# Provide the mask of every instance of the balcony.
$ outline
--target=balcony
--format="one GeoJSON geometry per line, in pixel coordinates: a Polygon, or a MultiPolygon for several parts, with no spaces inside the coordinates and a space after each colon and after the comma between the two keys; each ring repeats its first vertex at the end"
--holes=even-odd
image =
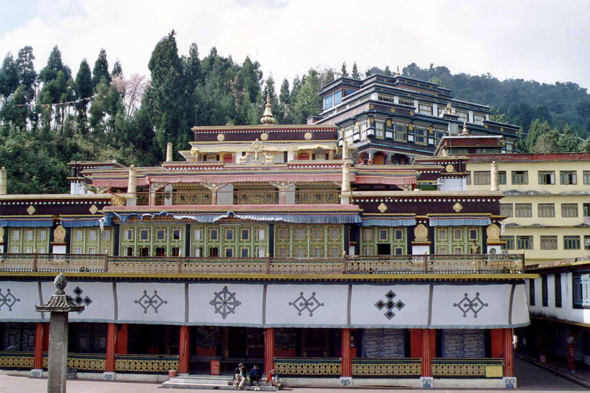
{"type": "Polygon", "coordinates": [[[450,274],[488,275],[493,274],[524,274],[524,259],[522,255],[512,254],[439,255],[407,255],[367,257],[363,256],[336,258],[235,258],[211,257],[206,258],[184,257],[125,257],[90,254],[2,254],[0,258],[0,272],[52,272],[136,274],[176,274],[197,275],[220,274],[261,275],[338,275],[342,274],[365,275],[405,275],[450,274]]]}

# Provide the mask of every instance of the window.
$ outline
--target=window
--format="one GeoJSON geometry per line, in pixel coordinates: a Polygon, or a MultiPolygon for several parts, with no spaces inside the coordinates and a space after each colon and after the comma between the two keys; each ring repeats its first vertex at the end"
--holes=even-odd
{"type": "Polygon", "coordinates": [[[414,101],[412,100],[407,99],[403,98],[400,97],[398,102],[399,102],[400,105],[405,105],[414,107],[414,101]]]}
{"type": "Polygon", "coordinates": [[[257,232],[257,236],[258,240],[265,240],[265,230],[263,229],[258,229],[257,232]]]}
{"type": "Polygon", "coordinates": [[[332,107],[332,95],[331,95],[324,97],[324,109],[328,109],[332,107]]]}
{"type": "Polygon", "coordinates": [[[97,239],[97,231],[95,230],[89,230],[88,233],[88,237],[90,241],[96,241],[97,239]]]}
{"type": "Polygon", "coordinates": [[[532,217],[532,204],[528,203],[516,203],[515,206],[515,216],[518,217],[532,217]]]}
{"type": "Polygon", "coordinates": [[[140,240],[149,240],[149,231],[145,229],[141,229],[143,230],[140,230],[140,240]]]}
{"type": "Polygon", "coordinates": [[[172,232],[172,239],[175,240],[181,240],[182,238],[182,231],[179,229],[173,229],[172,232]]]}
{"type": "Polygon", "coordinates": [[[373,253],[373,251],[372,247],[364,247],[363,250],[363,255],[367,256],[371,256],[373,253]]]}
{"type": "Polygon", "coordinates": [[[124,248],[124,256],[133,256],[133,248],[131,247],[128,247],[124,248]]]}
{"type": "Polygon", "coordinates": [[[468,122],[469,121],[468,117],[468,113],[467,112],[457,111],[456,113],[458,116],[461,123],[462,123],[466,121],[468,122]]]}
{"type": "Polygon", "coordinates": [[[334,105],[338,105],[342,100],[342,90],[340,90],[334,93],[334,105]]]}
{"type": "Polygon", "coordinates": [[[542,286],[542,306],[544,307],[548,307],[548,279],[546,274],[545,274],[541,276],[542,286]]]}
{"type": "Polygon", "coordinates": [[[210,240],[215,241],[217,241],[219,237],[219,233],[217,229],[211,229],[210,232],[210,237],[209,235],[210,240]]]}
{"type": "Polygon", "coordinates": [[[512,184],[515,185],[527,185],[528,183],[528,171],[512,171],[512,184]]]}
{"type": "Polygon", "coordinates": [[[296,240],[305,240],[305,230],[303,229],[296,229],[296,240]]]}
{"type": "Polygon", "coordinates": [[[140,256],[145,257],[149,256],[149,248],[147,247],[141,247],[139,251],[140,251],[140,256]]]}
{"type": "Polygon", "coordinates": [[[338,258],[340,257],[339,252],[339,248],[337,247],[331,247],[329,251],[330,253],[330,258],[338,258]]]}
{"type": "Polygon", "coordinates": [[[453,241],[459,241],[463,240],[463,232],[462,228],[453,228],[453,241]]]}
{"type": "Polygon", "coordinates": [[[561,274],[557,272],[554,276],[554,281],[555,301],[555,307],[557,308],[561,308],[562,306],[562,297],[561,278],[561,274]]]}
{"type": "Polygon", "coordinates": [[[529,304],[532,306],[536,305],[535,304],[535,281],[534,279],[530,279],[529,282],[529,304]]]}
{"type": "Polygon", "coordinates": [[[226,228],[225,231],[225,240],[232,241],[230,240],[234,240],[234,229],[232,228],[226,228]]]}
{"type": "Polygon", "coordinates": [[[321,247],[314,247],[313,250],[313,257],[316,258],[322,258],[323,251],[321,247]]]}
{"type": "Polygon", "coordinates": [[[560,177],[562,186],[563,185],[573,185],[577,184],[577,171],[560,171],[560,177]]]}
{"type": "Polygon", "coordinates": [[[590,236],[584,236],[584,249],[586,250],[590,250],[590,236]]]}
{"type": "Polygon", "coordinates": [[[202,247],[195,247],[194,250],[194,256],[196,257],[200,257],[204,256],[202,254],[202,247]]]}
{"type": "Polygon", "coordinates": [[[579,250],[580,248],[580,236],[564,236],[564,250],[579,250]]]}
{"type": "Polygon", "coordinates": [[[382,122],[377,122],[375,123],[376,129],[376,137],[379,139],[384,139],[385,137],[384,127],[384,123],[382,122]]]}
{"type": "Polygon", "coordinates": [[[590,273],[579,273],[573,272],[573,304],[574,308],[590,308],[590,273]]]}
{"type": "Polygon", "coordinates": [[[241,257],[244,258],[248,258],[249,256],[249,249],[247,248],[241,248],[241,257]]]}
{"type": "Polygon", "coordinates": [[[330,240],[334,241],[339,240],[340,236],[340,230],[337,228],[331,228],[330,231],[330,240]]]}
{"type": "Polygon", "coordinates": [[[38,231],[39,239],[42,240],[46,240],[47,238],[47,231],[45,230],[40,230],[38,231]]]}
{"type": "Polygon", "coordinates": [[[433,109],[432,105],[423,104],[419,104],[419,112],[420,114],[431,115],[433,114],[433,109]]]}
{"type": "Polygon", "coordinates": [[[477,124],[483,124],[483,123],[485,119],[485,115],[475,114],[472,116],[474,117],[474,121],[473,122],[477,124]]]}
{"type": "Polygon", "coordinates": [[[287,240],[288,234],[287,229],[283,229],[283,228],[278,230],[278,239],[281,240],[287,240]]]}
{"type": "Polygon", "coordinates": [[[124,240],[132,240],[133,238],[133,230],[129,229],[128,229],[124,231],[124,240]]]}
{"type": "Polygon", "coordinates": [[[471,185],[471,172],[467,171],[466,174],[467,172],[466,181],[466,185],[471,185]]]}
{"type": "Polygon", "coordinates": [[[34,234],[33,230],[25,230],[25,239],[31,241],[33,240],[33,234],[34,234]]]}
{"type": "Polygon", "coordinates": [[[194,240],[198,240],[198,241],[202,240],[202,229],[195,229],[194,232],[194,240]]]}
{"type": "Polygon", "coordinates": [[[368,241],[369,241],[373,240],[373,229],[371,228],[363,228],[363,240],[368,241]]]}
{"type": "Polygon", "coordinates": [[[78,247],[77,246],[74,250],[74,254],[82,254],[82,248],[78,247]]]}
{"type": "Polygon", "coordinates": [[[505,242],[505,244],[501,246],[503,250],[514,250],[515,248],[515,237],[513,236],[501,236],[501,240],[505,242]]]}
{"type": "Polygon", "coordinates": [[[163,229],[160,229],[156,230],[156,240],[165,240],[165,230],[163,229]]]}
{"type": "MultiPolygon", "coordinates": [[[[82,241],[83,239],[83,231],[81,230],[76,230],[75,233],[75,239],[78,241],[82,241]]],[[[125,240],[130,240],[126,238],[125,240]]]]}
{"type": "Polygon", "coordinates": [[[257,257],[262,258],[266,257],[265,256],[265,249],[261,247],[256,249],[256,253],[257,257]]]}
{"type": "Polygon", "coordinates": [[[94,247],[90,247],[88,250],[88,254],[96,254],[96,248],[94,247]]]}
{"type": "Polygon", "coordinates": [[[584,203],[583,206],[583,216],[586,217],[590,217],[590,203],[584,203]]]}
{"type": "Polygon", "coordinates": [[[538,204],[538,216],[541,217],[545,218],[550,217],[555,217],[555,205],[552,203],[548,204],[538,204]]]}
{"type": "Polygon", "coordinates": [[[109,230],[104,230],[102,234],[103,240],[108,241],[110,240],[111,235],[111,231],[109,230]]]}
{"type": "Polygon", "coordinates": [[[427,143],[427,130],[422,128],[414,128],[415,139],[415,143],[417,144],[426,145],[427,143]]]}
{"type": "Polygon", "coordinates": [[[437,228],[437,240],[442,241],[446,241],[447,239],[447,229],[445,228],[437,228]]]}
{"type": "Polygon", "coordinates": [[[178,247],[172,247],[172,256],[181,256],[180,252],[180,248],[178,247]]]}
{"type": "Polygon", "coordinates": [[[578,217],[578,204],[563,204],[561,205],[562,211],[562,217],[578,217]]]}
{"type": "Polygon", "coordinates": [[[394,127],[394,140],[397,141],[405,142],[406,140],[407,133],[407,129],[406,125],[395,124],[394,127]]]}
{"type": "Polygon", "coordinates": [[[212,257],[219,257],[219,251],[218,247],[211,247],[210,249],[209,256],[212,257]]]}
{"type": "Polygon", "coordinates": [[[225,251],[225,256],[229,258],[232,258],[234,256],[233,249],[234,248],[226,248],[225,251]]]}
{"type": "Polygon", "coordinates": [[[506,171],[499,171],[498,174],[499,184],[502,185],[506,185],[507,183],[507,178],[506,171]]]}
{"type": "Polygon", "coordinates": [[[539,171],[538,174],[538,181],[540,185],[551,185],[555,184],[555,172],[553,171],[539,171]]]}
{"type": "Polygon", "coordinates": [[[317,241],[322,239],[322,230],[320,229],[314,229],[313,232],[313,239],[317,241]]]}
{"type": "Polygon", "coordinates": [[[278,253],[278,257],[281,258],[286,258],[287,256],[287,248],[285,247],[279,247],[277,251],[278,253]]]}
{"type": "Polygon", "coordinates": [[[544,250],[557,250],[557,236],[542,236],[540,237],[541,245],[541,249],[544,250]]]}
{"type": "Polygon", "coordinates": [[[491,183],[491,175],[490,171],[475,171],[474,174],[474,185],[490,185],[491,183]]]}
{"type": "Polygon", "coordinates": [[[516,249],[519,250],[532,250],[533,248],[533,237],[531,236],[517,236],[516,239],[516,249]]]}
{"type": "Polygon", "coordinates": [[[20,252],[20,248],[18,247],[12,247],[12,253],[18,253],[20,252]]]}
{"type": "Polygon", "coordinates": [[[13,230],[11,231],[12,235],[12,239],[16,241],[19,241],[20,239],[20,231],[18,230],[13,230]]]}
{"type": "Polygon", "coordinates": [[[301,247],[297,247],[295,250],[296,258],[305,258],[306,256],[306,252],[305,248],[301,247]]]}
{"type": "Polygon", "coordinates": [[[401,229],[395,229],[394,232],[394,239],[397,240],[403,240],[403,235],[404,231],[401,229]]]}
{"type": "Polygon", "coordinates": [[[240,234],[241,232],[241,240],[244,241],[249,241],[250,239],[250,230],[248,229],[241,229],[240,234]]]}
{"type": "Polygon", "coordinates": [[[584,185],[590,185],[590,171],[583,171],[583,181],[584,185]]]}
{"type": "Polygon", "coordinates": [[[166,248],[164,247],[156,247],[155,252],[156,256],[161,257],[166,256],[166,248]]]}
{"type": "Polygon", "coordinates": [[[469,241],[474,241],[478,240],[478,230],[475,228],[470,228],[468,231],[469,241]]]}
{"type": "Polygon", "coordinates": [[[388,229],[379,229],[379,241],[387,241],[388,239],[388,229]]]}

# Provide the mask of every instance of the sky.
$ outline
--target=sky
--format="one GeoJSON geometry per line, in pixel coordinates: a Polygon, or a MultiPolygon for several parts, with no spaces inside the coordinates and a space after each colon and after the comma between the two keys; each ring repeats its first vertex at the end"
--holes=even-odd
{"type": "Polygon", "coordinates": [[[422,68],[445,65],[454,73],[484,74],[488,72],[501,79],[514,78],[532,79],[544,83],[573,82],[590,89],[590,0],[360,0],[140,0],[0,0],[0,57],[11,51],[16,58],[19,49],[26,45],[33,46],[37,71],[45,66],[52,47],[58,45],[65,63],[76,72],[82,59],[86,57],[92,68],[101,48],[106,49],[110,67],[119,58],[126,76],[133,73],[150,74],[147,65],[156,43],[174,28],[180,53],[187,54],[191,43],[196,41],[202,58],[215,46],[220,55],[233,57],[234,61],[241,62],[248,56],[261,63],[265,76],[272,73],[278,87],[283,78],[291,79],[313,67],[340,69],[342,62],[347,61],[349,72],[355,60],[361,71],[374,66],[393,69],[415,62],[422,68]]]}

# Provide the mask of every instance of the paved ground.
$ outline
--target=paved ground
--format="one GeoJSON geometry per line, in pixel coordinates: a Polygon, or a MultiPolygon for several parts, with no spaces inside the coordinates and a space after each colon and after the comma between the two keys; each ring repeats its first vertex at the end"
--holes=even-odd
{"type": "MultiPolygon", "coordinates": [[[[515,370],[518,377],[519,391],[523,392],[544,391],[557,392],[588,391],[583,387],[519,359],[515,359],[515,370]]],[[[72,380],[67,385],[68,392],[101,393],[188,393],[186,389],[160,389],[160,384],[125,383],[72,380]]],[[[24,377],[17,377],[0,375],[0,392],[5,393],[36,393],[46,392],[46,379],[41,380],[24,377]]],[[[324,391],[333,391],[337,389],[318,389],[298,388],[292,389],[293,393],[318,393],[324,391]]],[[[409,392],[413,390],[389,389],[379,389],[380,392],[390,392],[394,393],[409,392]]],[[[363,389],[346,388],[346,393],[352,393],[362,392],[363,389]]],[[[498,392],[498,390],[478,390],[478,393],[489,392],[498,392]]],[[[445,392],[450,390],[436,390],[440,392],[445,392]]],[[[470,390],[459,390],[464,392],[470,390]]]]}

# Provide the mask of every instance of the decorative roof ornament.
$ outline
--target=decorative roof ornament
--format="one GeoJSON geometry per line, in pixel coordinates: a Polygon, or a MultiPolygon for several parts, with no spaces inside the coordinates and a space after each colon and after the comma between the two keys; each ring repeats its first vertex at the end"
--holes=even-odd
{"type": "Polygon", "coordinates": [[[267,94],[267,96],[265,108],[263,115],[260,120],[262,124],[268,125],[272,125],[275,124],[275,119],[273,116],[272,111],[272,107],[271,103],[270,94],[267,94]]]}
{"type": "Polygon", "coordinates": [[[469,130],[467,129],[466,120],[465,120],[463,124],[463,129],[461,135],[464,136],[469,136],[470,134],[469,130]]]}
{"type": "Polygon", "coordinates": [[[263,152],[264,148],[261,141],[257,138],[256,139],[252,144],[250,147],[250,149],[252,152],[254,156],[254,161],[257,161],[259,156],[263,152]]]}
{"type": "Polygon", "coordinates": [[[56,290],[47,303],[43,305],[34,307],[37,312],[75,312],[80,312],[84,310],[86,306],[76,304],[70,296],[66,295],[64,290],[67,285],[67,280],[64,274],[60,273],[55,279],[54,283],[56,290]]]}
{"type": "Polygon", "coordinates": [[[401,76],[400,69],[399,70],[399,66],[398,64],[397,69],[395,75],[396,77],[401,76]]]}

